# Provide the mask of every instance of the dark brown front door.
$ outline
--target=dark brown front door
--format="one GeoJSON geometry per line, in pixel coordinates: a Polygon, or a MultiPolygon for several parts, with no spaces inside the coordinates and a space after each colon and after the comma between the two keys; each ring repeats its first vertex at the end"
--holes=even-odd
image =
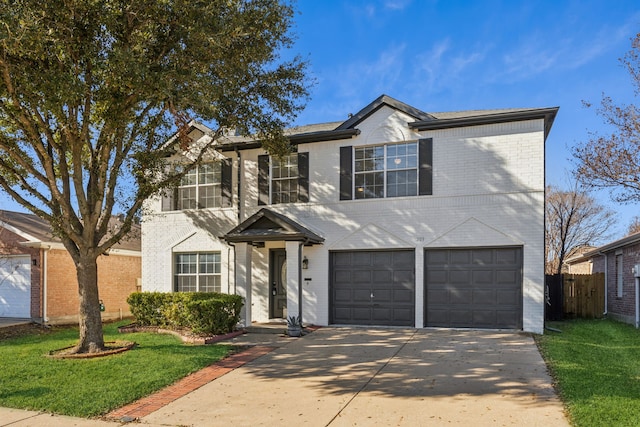
{"type": "Polygon", "coordinates": [[[283,249],[270,250],[270,318],[282,318],[286,317],[287,296],[286,293],[286,251],[283,249]]]}

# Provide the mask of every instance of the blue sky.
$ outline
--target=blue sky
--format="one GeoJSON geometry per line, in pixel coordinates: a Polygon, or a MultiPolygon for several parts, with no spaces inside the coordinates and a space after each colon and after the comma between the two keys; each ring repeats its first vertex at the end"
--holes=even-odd
{"type": "MultiPolygon", "coordinates": [[[[634,91],[629,75],[619,61],[631,47],[630,39],[640,32],[640,2],[627,0],[582,1],[528,1],[376,0],[299,0],[297,6],[300,13],[296,20],[297,41],[294,50],[311,62],[311,74],[317,81],[306,109],[299,117],[297,124],[344,120],[383,93],[428,112],[480,109],[560,106],[560,110],[546,144],[547,183],[565,186],[571,166],[570,146],[587,138],[589,131],[608,132],[602,120],[592,108],[584,108],[582,100],[598,104],[603,92],[622,104],[635,102],[634,91]]],[[[621,206],[610,201],[606,192],[597,195],[599,201],[618,211],[619,224],[612,237],[622,237],[632,217],[640,214],[638,205],[621,206]]]]}
{"type": "MultiPolygon", "coordinates": [[[[634,89],[628,74],[618,61],[630,48],[630,39],[640,31],[640,3],[636,0],[527,1],[383,0],[298,0],[295,30],[297,39],[292,52],[310,60],[310,74],[318,81],[312,91],[312,98],[295,124],[304,124],[344,120],[383,93],[428,112],[480,109],[560,106],[560,110],[547,142],[547,183],[564,186],[571,163],[570,147],[578,141],[586,139],[589,131],[608,131],[593,109],[583,107],[582,100],[598,104],[603,92],[622,104],[634,102],[634,89]]],[[[620,206],[609,201],[606,193],[598,194],[598,200],[619,212],[619,224],[612,237],[621,237],[632,217],[640,213],[637,205],[620,206]]],[[[2,209],[23,210],[17,205],[0,195],[2,209]]]]}

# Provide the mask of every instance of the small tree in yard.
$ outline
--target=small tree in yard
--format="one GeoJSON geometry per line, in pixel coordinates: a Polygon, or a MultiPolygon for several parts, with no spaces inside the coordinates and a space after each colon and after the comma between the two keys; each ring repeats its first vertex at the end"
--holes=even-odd
{"type": "Polygon", "coordinates": [[[271,153],[285,153],[289,147],[282,130],[298,113],[309,95],[305,77],[306,63],[299,58],[284,60],[278,55],[293,44],[289,33],[294,11],[291,5],[274,0],[211,0],[206,2],[126,0],[20,0],[0,0],[0,187],[24,207],[49,222],[76,264],[79,287],[80,339],[75,352],[100,352],[104,347],[97,282],[97,258],[126,235],[144,200],[174,185],[205,156],[225,128],[235,128],[243,134],[256,136],[271,153]],[[187,145],[188,123],[193,116],[215,128],[208,143],[195,148],[187,145]],[[165,175],[165,160],[175,148],[164,144],[174,134],[181,150],[188,151],[192,164],[165,175]],[[109,220],[114,212],[124,212],[124,221],[116,229],[109,229],[109,220]]]}
{"type": "Polygon", "coordinates": [[[608,238],[608,231],[615,221],[614,212],[597,203],[594,198],[574,184],[572,189],[567,191],[548,185],[546,189],[545,212],[545,274],[561,274],[562,266],[568,254],[573,250],[581,246],[602,242],[608,238]]]}
{"type": "MultiPolygon", "coordinates": [[[[575,145],[573,154],[577,162],[576,176],[581,182],[590,187],[608,189],[613,200],[623,203],[640,202],[640,110],[634,105],[616,105],[610,97],[604,96],[600,106],[597,111],[613,129],[611,135],[592,134],[588,141],[575,145]]],[[[640,93],[640,32],[632,42],[632,48],[621,61],[627,69],[632,78],[636,96],[640,93]]]]}

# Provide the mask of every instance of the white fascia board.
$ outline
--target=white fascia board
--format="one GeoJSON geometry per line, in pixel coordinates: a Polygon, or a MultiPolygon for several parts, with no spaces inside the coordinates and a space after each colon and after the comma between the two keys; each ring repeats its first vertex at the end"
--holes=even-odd
{"type": "Polygon", "coordinates": [[[27,233],[2,221],[0,221],[0,227],[1,227],[28,240],[30,242],[38,242],[39,240],[33,236],[27,233]]]}

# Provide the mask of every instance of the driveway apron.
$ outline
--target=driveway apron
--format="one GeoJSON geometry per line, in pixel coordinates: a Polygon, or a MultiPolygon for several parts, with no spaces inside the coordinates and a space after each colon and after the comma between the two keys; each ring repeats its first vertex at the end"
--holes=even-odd
{"type": "Polygon", "coordinates": [[[544,363],[531,337],[525,334],[477,331],[390,329],[323,328],[311,334],[296,340],[229,373],[141,419],[142,423],[198,426],[221,425],[307,425],[311,426],[424,425],[470,425],[567,426],[562,405],[555,394],[544,363]]]}

